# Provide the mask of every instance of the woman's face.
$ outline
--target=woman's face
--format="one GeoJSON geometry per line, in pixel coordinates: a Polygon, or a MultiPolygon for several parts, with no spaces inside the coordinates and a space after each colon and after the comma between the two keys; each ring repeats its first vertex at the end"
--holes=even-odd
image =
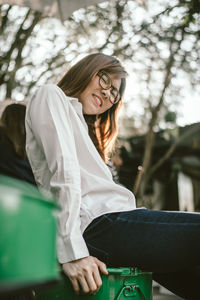
{"type": "MultiPolygon", "coordinates": [[[[111,89],[104,89],[100,86],[99,81],[99,76],[95,75],[86,88],[79,96],[79,100],[82,104],[84,114],[93,115],[98,115],[103,113],[109,109],[116,104],[113,104],[109,101],[111,89]]],[[[110,78],[112,83],[112,87],[116,88],[119,91],[121,83],[121,79],[115,77],[113,74],[107,73],[107,74],[110,78]]]]}

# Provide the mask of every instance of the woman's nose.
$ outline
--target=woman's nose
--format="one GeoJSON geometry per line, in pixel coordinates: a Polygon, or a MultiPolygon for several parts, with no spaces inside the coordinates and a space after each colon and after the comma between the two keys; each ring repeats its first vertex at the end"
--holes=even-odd
{"type": "Polygon", "coordinates": [[[105,89],[107,90],[103,89],[102,88],[102,93],[105,99],[109,99],[110,97],[110,89],[105,89]]]}

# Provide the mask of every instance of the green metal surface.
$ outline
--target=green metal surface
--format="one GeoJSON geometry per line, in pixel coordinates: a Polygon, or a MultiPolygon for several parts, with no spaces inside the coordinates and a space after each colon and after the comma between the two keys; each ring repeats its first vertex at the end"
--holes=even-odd
{"type": "Polygon", "coordinates": [[[20,285],[24,286],[31,283],[45,281],[58,278],[58,272],[55,246],[56,232],[56,222],[53,214],[56,207],[54,199],[45,197],[41,194],[37,188],[21,181],[6,177],[0,175],[0,289],[8,287],[20,285]]]}
{"type": "Polygon", "coordinates": [[[62,275],[57,285],[51,286],[47,289],[35,289],[34,292],[35,296],[34,300],[81,300],[79,299],[88,300],[132,300],[130,299],[139,300],[152,300],[152,274],[148,272],[143,272],[137,269],[133,268],[108,268],[109,275],[107,276],[103,275],[102,278],[103,283],[102,286],[96,295],[90,296],[92,295],[87,296],[83,295],[79,296],[75,295],[71,284],[68,278],[63,274],[62,275]]]}

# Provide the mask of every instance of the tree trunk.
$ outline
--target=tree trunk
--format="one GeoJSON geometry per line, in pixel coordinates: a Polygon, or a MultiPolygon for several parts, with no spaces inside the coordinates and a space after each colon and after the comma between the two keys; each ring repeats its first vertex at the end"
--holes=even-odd
{"type": "Polygon", "coordinates": [[[149,124],[149,129],[146,136],[145,148],[142,167],[143,167],[143,176],[141,180],[140,192],[140,196],[142,205],[146,205],[144,198],[145,191],[146,187],[151,175],[149,171],[150,171],[152,155],[155,138],[154,127],[156,125],[158,118],[160,110],[164,102],[164,99],[165,93],[170,83],[170,81],[172,77],[171,69],[173,65],[174,61],[174,55],[176,54],[180,47],[181,41],[183,40],[184,34],[184,28],[182,28],[182,39],[177,43],[175,36],[177,29],[174,32],[174,34],[170,42],[170,54],[166,67],[166,73],[161,94],[158,103],[156,107],[152,109],[152,117],[149,124]]]}

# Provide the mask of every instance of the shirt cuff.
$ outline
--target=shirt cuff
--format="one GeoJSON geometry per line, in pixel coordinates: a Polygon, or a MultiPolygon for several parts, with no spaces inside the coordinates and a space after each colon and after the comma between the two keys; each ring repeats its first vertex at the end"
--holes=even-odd
{"type": "Polygon", "coordinates": [[[64,263],[72,261],[86,257],[90,255],[84,239],[83,239],[82,235],[78,237],[68,238],[63,238],[62,236],[58,235],[57,238],[57,254],[59,263],[63,264],[64,263]]]}

